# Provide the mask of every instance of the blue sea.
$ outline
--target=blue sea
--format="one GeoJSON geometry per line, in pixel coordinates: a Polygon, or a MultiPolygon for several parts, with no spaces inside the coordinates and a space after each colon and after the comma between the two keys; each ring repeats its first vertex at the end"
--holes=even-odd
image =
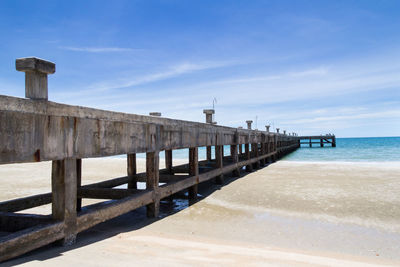
{"type": "MultiPolygon", "coordinates": [[[[400,162],[400,137],[372,137],[370,138],[336,138],[337,147],[332,148],[329,144],[325,144],[325,147],[321,148],[318,144],[314,144],[310,149],[308,144],[304,145],[299,149],[281,159],[287,161],[297,161],[320,162],[330,161],[345,162],[400,162]]],[[[173,158],[178,159],[188,159],[188,149],[173,150],[173,158]]],[[[199,149],[199,160],[203,160],[206,159],[206,150],[204,146],[199,149]]],[[[224,146],[224,155],[230,155],[230,146],[224,146]]],[[[145,157],[145,154],[137,154],[139,158],[145,157]]],[[[164,152],[160,152],[160,157],[164,158],[164,152]]],[[[212,146],[212,155],[214,155],[214,149],[212,146]]]]}
{"type": "Polygon", "coordinates": [[[400,137],[373,137],[369,138],[336,138],[337,147],[329,147],[329,144],[322,148],[317,144],[313,144],[314,148],[309,148],[308,145],[302,145],[302,148],[297,150],[283,158],[282,160],[293,161],[330,161],[353,162],[387,162],[400,161],[400,137]]]}

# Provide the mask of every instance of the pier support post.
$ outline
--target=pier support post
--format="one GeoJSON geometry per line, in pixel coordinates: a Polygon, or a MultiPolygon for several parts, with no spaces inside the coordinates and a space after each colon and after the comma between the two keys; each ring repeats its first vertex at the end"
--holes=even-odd
{"type": "Polygon", "coordinates": [[[207,161],[211,161],[212,159],[212,150],[211,146],[207,146],[206,148],[207,152],[207,161]]]}
{"type": "MultiPolygon", "coordinates": [[[[276,134],[273,139],[273,145],[275,154],[274,155],[273,160],[274,162],[278,160],[278,137],[276,134]]],[[[279,131],[279,129],[276,130],[279,131]]]]}
{"type": "Polygon", "coordinates": [[[64,246],[72,245],[76,241],[77,227],[77,204],[77,172],[76,159],[66,159],[62,160],[56,160],[52,161],[52,215],[53,219],[64,222],[64,239],[61,240],[60,244],[64,246]]]}
{"type": "Polygon", "coordinates": [[[165,167],[168,173],[169,174],[173,174],[172,168],[173,166],[173,161],[172,150],[165,150],[165,167]]]}
{"type": "Polygon", "coordinates": [[[198,165],[198,148],[196,147],[192,147],[194,148],[189,148],[189,175],[192,176],[196,176],[196,179],[197,183],[189,188],[188,191],[189,203],[193,203],[193,202],[197,201],[198,187],[199,163],[198,165]]]}
{"type": "MultiPolygon", "coordinates": [[[[246,144],[245,145],[245,150],[246,160],[252,159],[251,158],[250,147],[248,143],[246,144]]],[[[246,170],[247,172],[251,172],[253,171],[253,167],[252,164],[248,164],[247,166],[246,164],[246,170]]]]}
{"type": "Polygon", "coordinates": [[[159,214],[160,200],[158,192],[159,178],[159,153],[160,152],[157,151],[153,152],[147,152],[146,155],[146,177],[147,175],[146,184],[146,189],[149,190],[153,190],[153,203],[147,205],[147,216],[151,218],[154,217],[158,217],[159,214]]]}
{"type": "Polygon", "coordinates": [[[324,147],[324,144],[323,139],[320,139],[320,147],[324,147]]]}
{"type": "Polygon", "coordinates": [[[332,147],[336,147],[336,139],[334,135],[332,138],[332,147]]]}
{"type": "MultiPolygon", "coordinates": [[[[233,164],[237,164],[238,162],[238,145],[231,145],[231,155],[233,163],[233,164]]],[[[233,176],[239,177],[240,175],[240,171],[238,167],[236,167],[232,172],[233,176]]]]}
{"type": "Polygon", "coordinates": [[[309,141],[309,146],[311,149],[312,145],[312,138],[310,136],[309,141]]]}
{"type": "MultiPolygon", "coordinates": [[[[266,144],[265,139],[266,139],[264,135],[263,136],[261,144],[261,148],[259,149],[261,149],[260,153],[261,155],[265,155],[266,148],[266,144]]],[[[265,166],[266,162],[266,159],[264,158],[260,160],[260,164],[261,166],[265,166]]]]}
{"type": "MultiPolygon", "coordinates": [[[[223,167],[223,147],[222,145],[218,145],[216,146],[215,147],[215,152],[216,164],[216,168],[222,169],[223,167]]],[[[216,183],[220,185],[222,185],[224,182],[224,176],[223,174],[216,176],[216,183]]]]}
{"type": "Polygon", "coordinates": [[[137,178],[135,177],[137,173],[136,156],[136,154],[134,153],[127,155],[127,174],[129,179],[128,182],[127,188],[130,189],[137,189],[137,178]]]}
{"type": "MultiPolygon", "coordinates": [[[[253,158],[257,158],[258,156],[258,143],[252,143],[251,146],[251,153],[253,158]]],[[[260,168],[260,163],[259,161],[255,161],[257,162],[253,163],[253,169],[257,169],[260,168]]]]}
{"type": "MultiPolygon", "coordinates": [[[[81,186],[82,182],[82,159],[76,159],[76,163],[77,181],[77,188],[78,190],[81,186]]],[[[77,197],[79,198],[77,198],[76,208],[77,212],[81,211],[82,205],[82,198],[77,197]]]]}

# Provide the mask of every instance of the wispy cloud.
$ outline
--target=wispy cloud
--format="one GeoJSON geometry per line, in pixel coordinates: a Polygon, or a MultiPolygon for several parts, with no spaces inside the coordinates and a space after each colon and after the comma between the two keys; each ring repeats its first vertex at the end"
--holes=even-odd
{"type": "Polygon", "coordinates": [[[120,52],[130,52],[134,51],[143,50],[141,49],[123,48],[119,47],[82,47],[64,46],[60,46],[59,49],[61,49],[71,51],[80,52],[97,53],[101,53],[120,52]]]}
{"type": "Polygon", "coordinates": [[[88,87],[101,91],[105,91],[107,90],[125,88],[150,83],[171,78],[190,73],[210,69],[224,67],[232,63],[222,62],[207,62],[203,63],[183,63],[174,65],[163,71],[132,78],[128,79],[117,79],[108,81],[104,81],[94,84],[88,87]]]}

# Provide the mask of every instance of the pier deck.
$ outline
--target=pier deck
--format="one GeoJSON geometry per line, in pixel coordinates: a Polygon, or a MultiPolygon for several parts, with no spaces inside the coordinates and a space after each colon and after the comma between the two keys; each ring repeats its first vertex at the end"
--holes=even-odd
{"type": "Polygon", "coordinates": [[[213,110],[205,110],[207,123],[202,123],[164,118],[157,113],[147,116],[115,112],[49,102],[47,98],[47,74],[55,73],[55,64],[35,58],[25,58],[16,60],[17,70],[26,72],[26,99],[0,95],[0,164],[52,161],[52,171],[51,176],[52,192],[0,202],[0,262],[17,256],[56,241],[64,246],[74,243],[77,234],[95,225],[143,206],[147,206],[147,216],[158,217],[160,200],[187,189],[189,201],[197,201],[197,184],[213,179],[219,184],[224,183],[224,174],[231,173],[238,176],[243,168],[250,171],[275,161],[300,147],[301,138],[295,135],[288,135],[266,131],[252,130],[250,122],[247,129],[233,128],[216,125],[212,120],[213,110]],[[88,185],[82,186],[82,159],[118,155],[127,154],[127,175],[88,185]],[[188,149],[189,164],[176,166],[172,165],[172,151],[177,149],[188,149]],[[36,215],[21,212],[27,209],[52,203],[52,214],[36,215]],[[138,153],[146,153],[146,172],[137,174],[135,157],[138,153]],[[97,204],[82,206],[82,198],[104,199],[106,201],[97,204]],[[198,161],[198,147],[207,147],[207,160],[198,161]],[[165,169],[159,169],[160,151],[165,151],[165,169]],[[142,190],[137,189],[137,182],[146,182],[146,189],[142,190]],[[230,145],[230,155],[224,155],[223,146],[230,145]],[[211,146],[215,147],[214,158],[211,154],[211,146]],[[126,189],[114,188],[126,184],[126,189]]]}

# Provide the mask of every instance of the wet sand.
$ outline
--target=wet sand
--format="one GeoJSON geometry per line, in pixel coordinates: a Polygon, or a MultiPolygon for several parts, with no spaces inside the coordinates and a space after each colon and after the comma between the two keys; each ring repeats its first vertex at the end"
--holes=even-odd
{"type": "MultiPolygon", "coordinates": [[[[86,266],[109,266],[154,265],[170,266],[189,265],[202,266],[206,265],[223,266],[241,265],[260,266],[374,266],[388,265],[400,266],[400,185],[400,165],[395,163],[306,163],[281,161],[237,179],[228,179],[224,187],[214,186],[202,188],[200,201],[189,207],[185,199],[177,199],[172,203],[162,201],[161,217],[157,220],[146,219],[143,208],[97,226],[79,235],[75,246],[65,248],[51,245],[30,253],[23,257],[7,262],[4,266],[17,264],[46,266],[79,264],[86,266]]],[[[0,166],[0,200],[50,191],[50,163],[8,165],[0,166]]],[[[126,162],[122,159],[98,159],[83,161],[83,184],[126,175],[126,162]]],[[[45,213],[50,212],[50,204],[30,211],[45,213]]],[[[139,159],[139,171],[144,171],[144,161],[139,159]]]]}

